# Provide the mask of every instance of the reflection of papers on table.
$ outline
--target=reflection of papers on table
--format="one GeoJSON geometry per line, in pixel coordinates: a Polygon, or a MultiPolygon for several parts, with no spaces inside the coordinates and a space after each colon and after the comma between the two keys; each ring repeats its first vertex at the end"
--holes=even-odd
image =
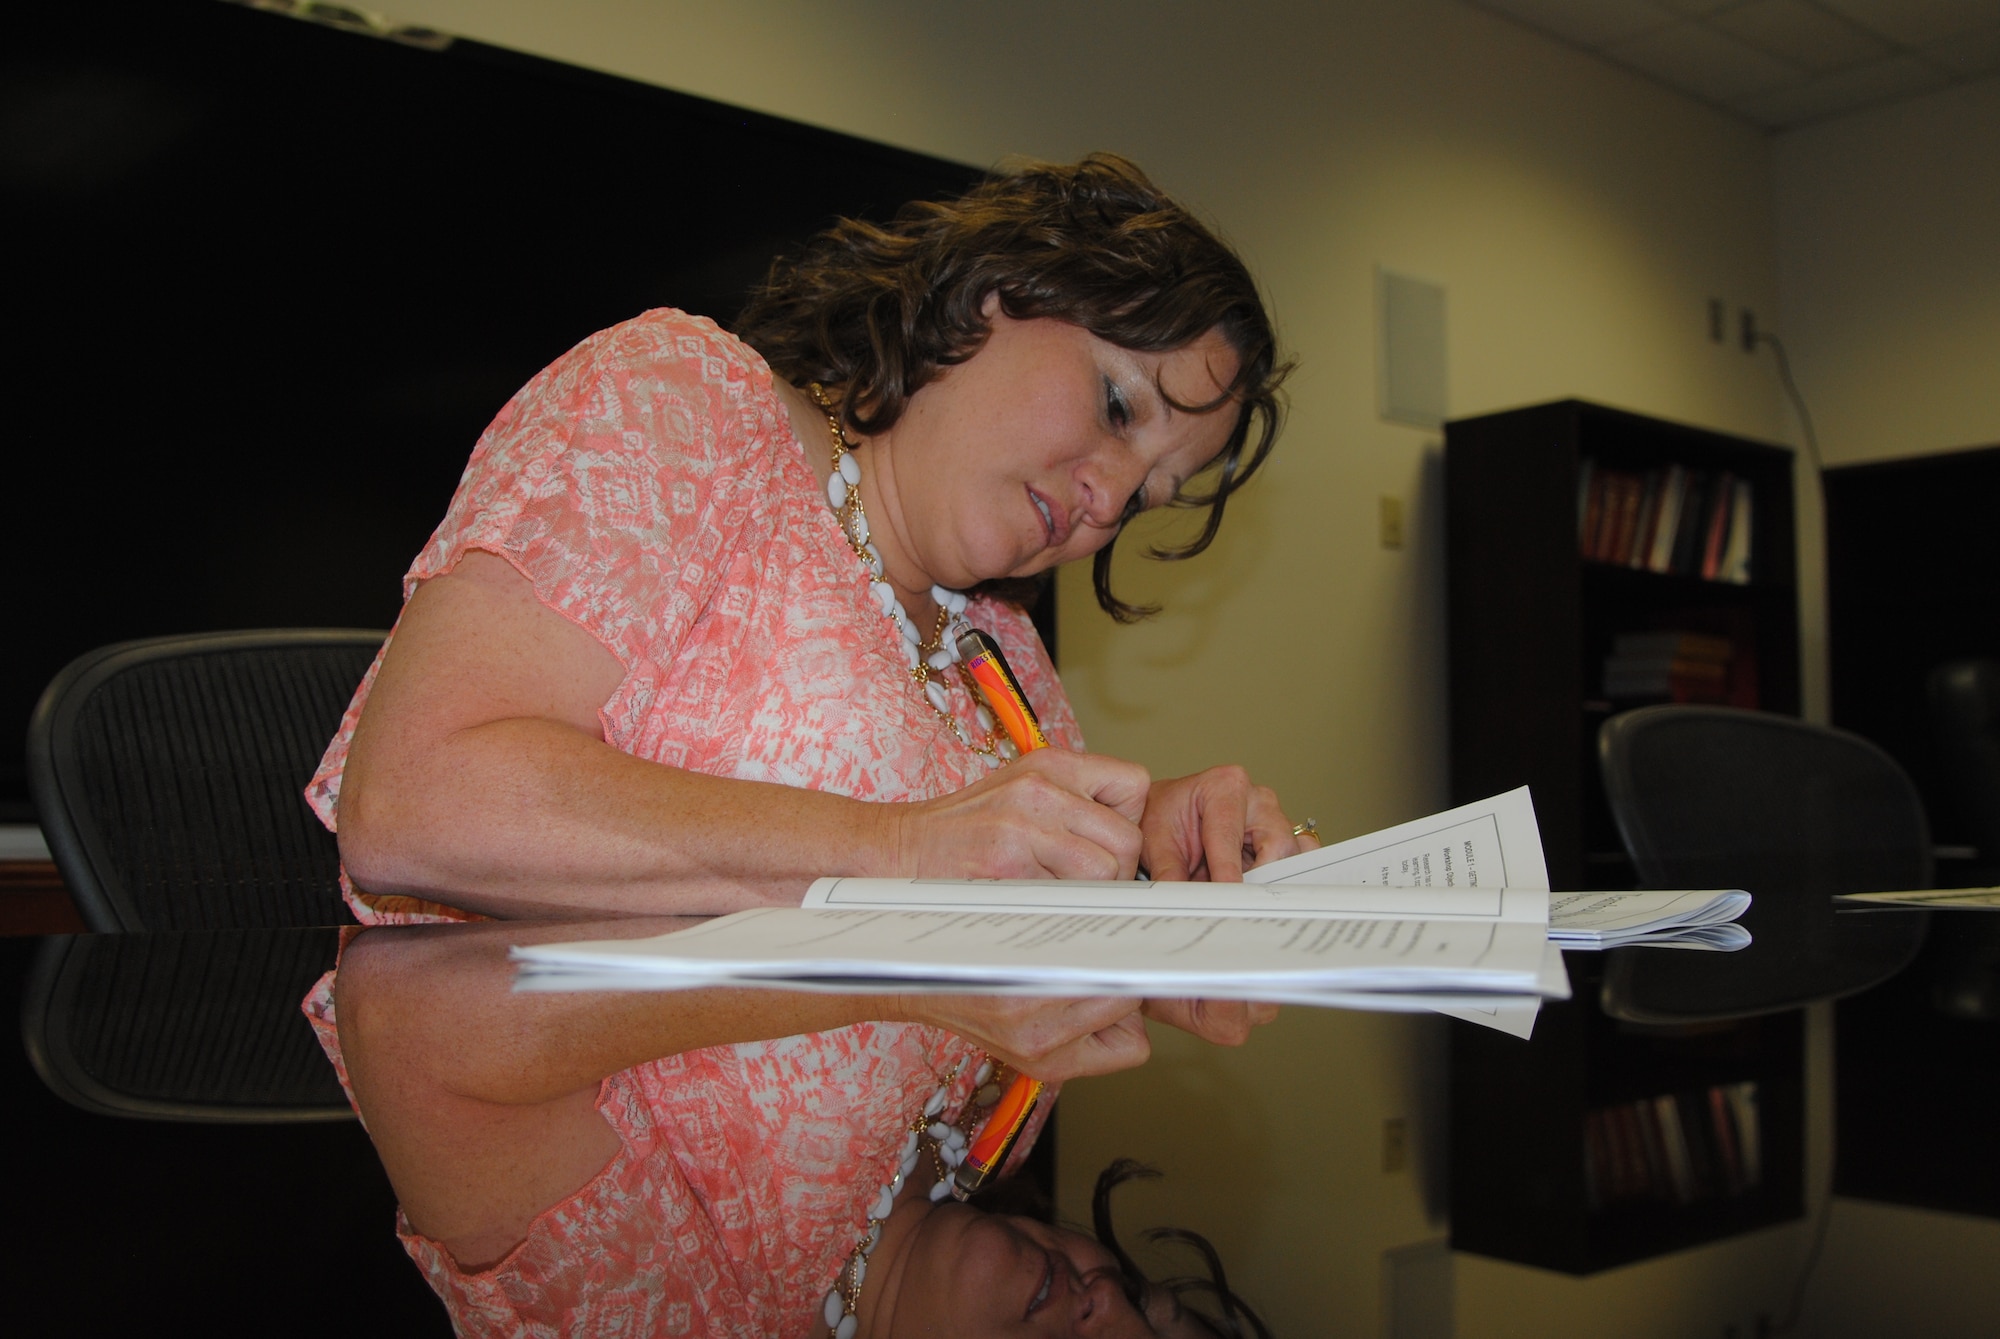
{"type": "Polygon", "coordinates": [[[1951,909],[2000,910],[2000,887],[1892,891],[1836,895],[1834,901],[1841,904],[1855,904],[1857,909],[1864,909],[1871,904],[1904,909],[1951,909]]]}
{"type": "Polygon", "coordinates": [[[883,989],[1028,994],[1232,998],[1317,1004],[1375,994],[1536,996],[1542,987],[1545,935],[1541,925],[1526,919],[1305,918],[770,908],[727,916],[689,930],[645,940],[549,945],[515,950],[522,989],[555,989],[763,985],[834,992],[883,989]]]}
{"type": "Polygon", "coordinates": [[[1749,931],[1735,922],[1751,904],[1750,894],[1740,890],[1688,890],[1680,891],[1584,892],[1551,895],[1549,938],[1565,949],[1605,949],[1638,946],[1735,951],[1751,943],[1749,931]]]}

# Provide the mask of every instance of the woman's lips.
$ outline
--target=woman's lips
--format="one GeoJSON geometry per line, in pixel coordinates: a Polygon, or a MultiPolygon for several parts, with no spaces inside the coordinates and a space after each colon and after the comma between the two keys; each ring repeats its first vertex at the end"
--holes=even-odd
{"type": "Polygon", "coordinates": [[[1031,1298],[1025,1314],[1029,1317],[1050,1301],[1055,1289],[1055,1283],[1059,1273],[1056,1252],[1043,1247],[1043,1270],[1037,1291],[1031,1298]]]}
{"type": "Polygon", "coordinates": [[[1072,528],[1067,510],[1056,500],[1031,487],[1027,491],[1032,504],[1040,517],[1043,526],[1045,543],[1050,548],[1058,547],[1066,542],[1072,528]]]}

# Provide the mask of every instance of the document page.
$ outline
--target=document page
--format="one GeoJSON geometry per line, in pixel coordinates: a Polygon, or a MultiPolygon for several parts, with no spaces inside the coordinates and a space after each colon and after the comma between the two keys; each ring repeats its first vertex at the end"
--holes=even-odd
{"type": "Polygon", "coordinates": [[[1528,789],[1524,787],[1491,798],[1270,863],[1245,874],[1245,881],[1265,885],[1312,884],[1351,887],[1446,889],[1518,888],[1548,890],[1549,878],[1528,789]]]}
{"type": "Polygon", "coordinates": [[[587,988],[590,972],[608,969],[626,990],[642,979],[664,989],[725,983],[849,990],[872,986],[1064,994],[1236,998],[1293,998],[1325,990],[1537,993],[1546,941],[1542,927],[1528,922],[1188,917],[766,908],[727,916],[688,930],[647,940],[589,942],[516,948],[524,988],[587,988]]]}
{"type": "Polygon", "coordinates": [[[1532,888],[1515,889],[1502,887],[1342,888],[1310,884],[1214,883],[1209,882],[865,878],[817,879],[804,900],[805,907],[1014,912],[1084,915],[1152,913],[1177,916],[1267,916],[1307,918],[1547,921],[1548,895],[1532,888]]]}
{"type": "MultiPolygon", "coordinates": [[[[1245,881],[1271,886],[1315,883],[1417,890],[1505,887],[1547,891],[1549,884],[1546,862],[1527,786],[1510,792],[1283,859],[1245,873],[1245,881]]],[[[1493,1002],[1464,1007],[1440,1006],[1436,1011],[1525,1038],[1531,1035],[1539,1004],[1533,1000],[1508,1004],[1493,1002]]],[[[1555,972],[1561,973],[1560,954],[1552,952],[1555,972]]]]}

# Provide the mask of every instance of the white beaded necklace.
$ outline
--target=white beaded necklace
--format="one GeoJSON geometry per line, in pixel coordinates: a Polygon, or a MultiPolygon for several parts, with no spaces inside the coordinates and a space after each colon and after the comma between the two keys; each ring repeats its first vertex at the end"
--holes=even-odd
{"type": "Polygon", "coordinates": [[[970,600],[965,593],[933,585],[930,593],[938,608],[938,619],[929,640],[925,638],[885,577],[885,564],[872,539],[861,495],[861,467],[839,416],[820,382],[808,383],[808,393],[826,416],[833,442],[832,469],[827,480],[827,498],[846,540],[869,574],[869,589],[884,613],[897,627],[913,678],[932,710],[959,740],[975,753],[1000,761],[1011,760],[1019,752],[1002,731],[970,682],[965,682],[986,739],[977,742],[967,736],[950,709],[943,678],[960,660],[957,635],[971,626],[962,618],[970,600]]]}
{"type": "Polygon", "coordinates": [[[935,1162],[938,1178],[928,1193],[933,1204],[951,1195],[952,1175],[965,1157],[969,1141],[962,1123],[977,1110],[989,1109],[1004,1091],[996,1079],[996,1065],[983,1056],[974,1076],[972,1095],[955,1122],[946,1122],[941,1115],[963,1061],[944,1076],[906,1129],[897,1169],[879,1189],[867,1213],[866,1224],[834,1284],[823,1299],[822,1314],[830,1339],[852,1339],[859,1325],[856,1309],[869,1262],[898,1196],[928,1148],[935,1162]]]}

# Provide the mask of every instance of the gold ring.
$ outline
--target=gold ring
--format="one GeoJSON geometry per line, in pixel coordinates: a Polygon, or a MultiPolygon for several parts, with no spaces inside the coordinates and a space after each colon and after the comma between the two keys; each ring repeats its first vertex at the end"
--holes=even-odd
{"type": "Polygon", "coordinates": [[[1317,842],[1321,841],[1317,829],[1318,825],[1316,819],[1310,818],[1294,826],[1291,831],[1294,837],[1310,836],[1317,842]]]}

